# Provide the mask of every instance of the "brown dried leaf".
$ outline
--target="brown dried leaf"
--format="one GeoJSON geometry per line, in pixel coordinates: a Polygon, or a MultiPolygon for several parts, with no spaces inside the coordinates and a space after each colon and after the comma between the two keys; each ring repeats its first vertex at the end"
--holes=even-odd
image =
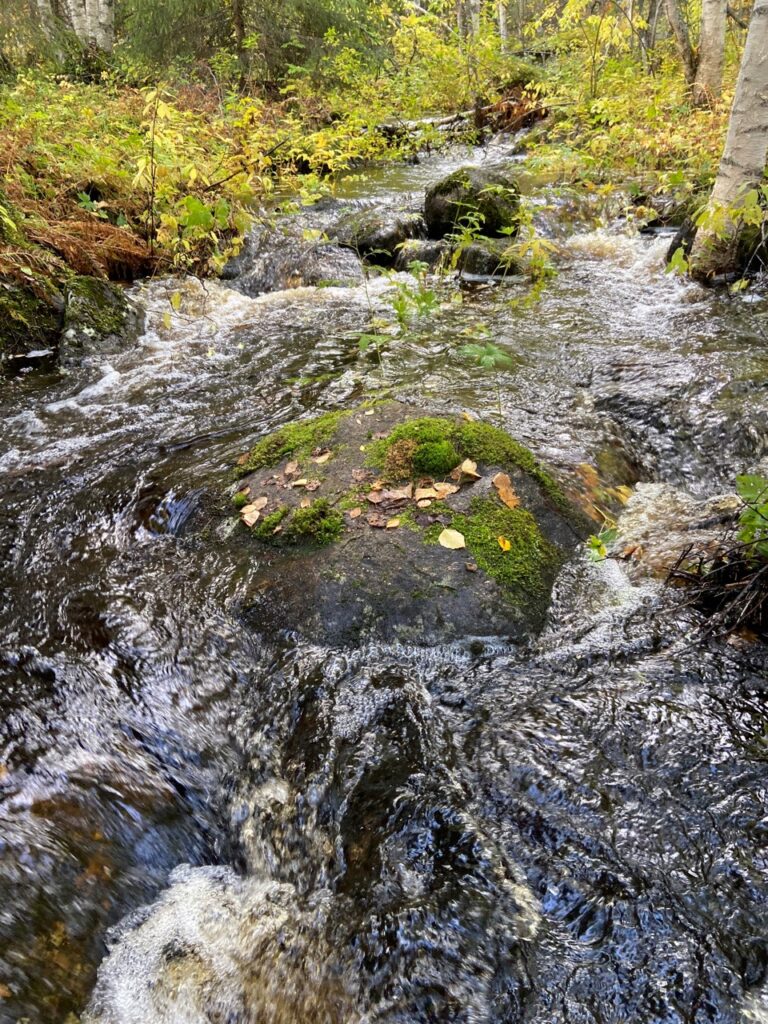
{"type": "Polygon", "coordinates": [[[401,520],[398,518],[393,518],[388,520],[386,524],[386,529],[394,529],[399,527],[401,520]]]}
{"type": "Polygon", "coordinates": [[[328,450],[317,456],[313,457],[312,461],[317,464],[320,465],[324,464],[328,462],[332,456],[332,452],[328,450]]]}
{"type": "Polygon", "coordinates": [[[264,509],[268,503],[268,497],[264,496],[254,499],[254,501],[249,507],[253,508],[259,511],[264,509]]]}
{"type": "Polygon", "coordinates": [[[284,472],[286,476],[290,476],[295,475],[298,471],[298,461],[291,461],[285,466],[284,472]]]}
{"type": "Polygon", "coordinates": [[[474,573],[478,571],[478,567],[476,563],[472,562],[465,563],[465,567],[468,572],[474,573]]]}
{"type": "Polygon", "coordinates": [[[502,502],[510,509],[514,509],[520,506],[520,500],[513,488],[510,477],[505,473],[499,473],[493,478],[492,482],[497,491],[502,502]]]}
{"type": "Polygon", "coordinates": [[[438,497],[438,494],[434,487],[420,487],[415,489],[414,497],[418,502],[426,499],[434,499],[438,497]]]}
{"type": "Polygon", "coordinates": [[[446,527],[441,533],[438,538],[438,543],[443,547],[452,550],[464,549],[466,546],[464,537],[460,532],[446,527]]]}
{"type": "Polygon", "coordinates": [[[470,459],[465,459],[458,468],[460,472],[460,474],[476,480],[482,476],[477,471],[477,463],[470,459]]]}
{"type": "Polygon", "coordinates": [[[421,509],[425,509],[431,507],[432,503],[431,499],[422,499],[417,502],[417,506],[421,509]]]}
{"type": "Polygon", "coordinates": [[[384,481],[381,479],[376,479],[371,486],[371,491],[381,491],[384,487],[384,481]]]}
{"type": "Polygon", "coordinates": [[[390,502],[395,502],[409,500],[413,495],[413,487],[411,483],[402,488],[383,490],[383,496],[384,500],[390,502]]]}
{"type": "Polygon", "coordinates": [[[458,492],[459,488],[452,484],[442,482],[434,484],[434,489],[438,500],[443,500],[449,496],[458,492]]]}
{"type": "Polygon", "coordinates": [[[312,491],[316,491],[321,485],[321,481],[317,480],[310,480],[306,485],[306,490],[311,492],[312,491]]]}
{"type": "Polygon", "coordinates": [[[372,491],[366,496],[369,503],[376,504],[380,504],[384,500],[383,495],[380,491],[372,491]]]}
{"type": "Polygon", "coordinates": [[[241,510],[240,517],[242,522],[249,527],[253,527],[260,517],[260,510],[253,504],[244,506],[241,510]]]}
{"type": "Polygon", "coordinates": [[[374,414],[375,409],[370,409],[365,411],[364,415],[369,416],[375,415],[374,414]]]}
{"type": "Polygon", "coordinates": [[[348,510],[348,514],[351,519],[355,519],[359,518],[362,513],[362,508],[358,507],[348,510]]]}
{"type": "Polygon", "coordinates": [[[309,482],[307,478],[302,478],[291,483],[294,488],[301,487],[306,487],[309,482]]]}
{"type": "Polygon", "coordinates": [[[311,501],[310,499],[305,497],[301,500],[300,504],[300,508],[307,508],[311,507],[311,501]]]}
{"type": "Polygon", "coordinates": [[[379,513],[372,512],[367,515],[366,519],[369,525],[374,528],[386,528],[388,519],[379,513]]]}

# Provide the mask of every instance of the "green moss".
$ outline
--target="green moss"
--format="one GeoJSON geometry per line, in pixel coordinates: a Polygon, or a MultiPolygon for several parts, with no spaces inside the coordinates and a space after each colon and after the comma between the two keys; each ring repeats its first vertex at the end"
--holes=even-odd
{"type": "Polygon", "coordinates": [[[121,333],[124,328],[128,311],[126,299],[121,290],[105,281],[97,278],[82,276],[71,278],[67,288],[66,328],[72,327],[79,330],[89,329],[104,337],[121,333]]]}
{"type": "Polygon", "coordinates": [[[331,440],[342,420],[351,413],[343,411],[336,411],[327,413],[314,419],[289,425],[259,441],[251,451],[247,462],[235,471],[239,478],[259,469],[275,465],[288,456],[300,457],[309,455],[313,449],[331,440]]]}
{"type": "Polygon", "coordinates": [[[525,509],[509,509],[490,499],[474,499],[467,514],[453,514],[451,527],[463,534],[469,551],[479,567],[508,591],[535,599],[547,599],[553,577],[563,560],[558,549],[543,537],[533,516],[525,509]],[[505,553],[497,540],[500,536],[510,541],[511,549],[505,553]]]}
{"type": "Polygon", "coordinates": [[[52,294],[48,300],[39,297],[30,290],[15,283],[0,280],[0,353],[11,354],[22,353],[33,349],[48,348],[57,344],[61,327],[61,317],[55,306],[55,298],[52,294]]]}
{"type": "Polygon", "coordinates": [[[246,506],[249,502],[249,498],[246,492],[241,491],[233,495],[232,502],[236,509],[240,509],[246,506]]]}
{"type": "Polygon", "coordinates": [[[447,440],[419,444],[413,455],[412,464],[415,473],[436,478],[444,477],[462,461],[460,456],[452,443],[447,440]]]}
{"type": "Polygon", "coordinates": [[[285,530],[285,539],[294,542],[306,542],[321,546],[337,540],[343,530],[344,522],[342,513],[331,507],[327,499],[319,499],[307,508],[300,508],[295,510],[285,530]]]}
{"type": "Polygon", "coordinates": [[[554,479],[537,461],[531,452],[500,429],[489,424],[476,421],[460,422],[438,417],[424,417],[408,421],[395,428],[387,438],[372,443],[369,447],[367,463],[392,479],[406,479],[415,473],[440,477],[447,473],[467,457],[484,466],[497,466],[507,469],[518,467],[534,478],[554,504],[566,514],[570,514],[570,506],[554,479]],[[409,450],[410,467],[406,458],[406,441],[417,446],[409,450]]]}
{"type": "Polygon", "coordinates": [[[280,509],[268,514],[256,524],[251,533],[260,540],[267,542],[272,542],[276,540],[274,532],[277,527],[281,525],[283,520],[290,511],[288,507],[281,507],[280,509]]]}

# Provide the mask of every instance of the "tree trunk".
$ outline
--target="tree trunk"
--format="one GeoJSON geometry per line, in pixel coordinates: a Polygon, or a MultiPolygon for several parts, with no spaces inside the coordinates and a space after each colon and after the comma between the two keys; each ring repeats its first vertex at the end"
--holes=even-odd
{"type": "Polygon", "coordinates": [[[109,54],[113,51],[114,41],[115,9],[114,4],[116,0],[99,0],[98,21],[96,43],[99,49],[105,54],[109,54]]]}
{"type": "Polygon", "coordinates": [[[509,37],[508,26],[508,15],[507,0],[498,0],[498,26],[502,53],[506,53],[508,49],[508,41],[509,37]]]}
{"type": "Polygon", "coordinates": [[[66,14],[66,21],[80,43],[84,46],[88,46],[88,36],[86,14],[85,6],[82,0],[63,0],[63,4],[66,14]]]}
{"type": "Polygon", "coordinates": [[[695,105],[704,106],[720,97],[722,87],[727,11],[727,0],[702,0],[702,10],[699,58],[693,85],[693,100],[695,105]]]}
{"type": "Polygon", "coordinates": [[[243,0],[232,0],[232,21],[236,51],[240,67],[240,88],[244,87],[247,81],[250,69],[248,52],[245,46],[246,30],[243,0]]]}
{"type": "Polygon", "coordinates": [[[481,0],[468,0],[467,4],[469,11],[469,20],[471,33],[474,37],[478,35],[480,30],[481,0]]]}
{"type": "Polygon", "coordinates": [[[679,55],[682,62],[686,83],[692,86],[696,73],[696,64],[691,44],[687,25],[684,19],[680,5],[679,0],[666,0],[666,10],[679,55]]]}
{"type": "MultiPolygon", "coordinates": [[[[762,179],[768,153],[768,0],[755,0],[740,68],[724,151],[708,206],[710,212],[731,209],[750,187],[756,186],[762,179]]],[[[689,262],[691,274],[698,279],[708,279],[716,275],[727,274],[737,269],[737,249],[741,225],[738,217],[726,216],[726,223],[716,234],[705,226],[699,229],[693,244],[689,262]]]]}

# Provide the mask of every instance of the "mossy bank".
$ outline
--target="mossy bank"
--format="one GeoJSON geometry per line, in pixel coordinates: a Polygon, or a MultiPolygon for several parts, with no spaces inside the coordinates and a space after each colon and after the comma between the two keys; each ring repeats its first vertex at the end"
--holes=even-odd
{"type": "Polygon", "coordinates": [[[396,402],[386,402],[287,426],[260,440],[240,458],[223,533],[249,563],[247,617],[262,631],[289,629],[334,642],[355,642],[362,638],[398,638],[427,645],[469,636],[501,636],[520,641],[542,627],[556,573],[590,528],[571,506],[553,477],[522,444],[496,427],[463,417],[427,416],[396,402]],[[445,530],[460,534],[464,547],[447,549],[440,539],[445,530]],[[499,480],[510,487],[503,501],[499,480]]]}

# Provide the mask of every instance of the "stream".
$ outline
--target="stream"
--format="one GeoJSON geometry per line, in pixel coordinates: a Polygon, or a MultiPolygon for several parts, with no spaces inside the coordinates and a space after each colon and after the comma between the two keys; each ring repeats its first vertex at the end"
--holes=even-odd
{"type": "MultiPolygon", "coordinates": [[[[275,427],[327,410],[348,407],[384,387],[405,404],[495,419],[501,392],[503,425],[568,481],[589,463],[616,486],[656,480],[703,498],[731,489],[735,473],[765,469],[768,452],[768,297],[714,295],[663,273],[667,237],[641,234],[597,201],[576,207],[553,188],[535,190],[543,229],[559,244],[558,272],[537,303],[526,303],[524,282],[462,289],[436,282],[441,307],[376,356],[357,347],[374,316],[391,318],[392,281],[375,275],[356,287],[302,287],[249,298],[223,283],[159,280],[132,287],[131,298],[147,312],[139,343],[59,372],[26,374],[2,384],[0,469],[0,1023],[7,1024],[284,1024],[727,1024],[768,1021],[768,717],[765,648],[741,639],[698,641],[695,614],[672,607],[660,584],[631,576],[622,564],[576,558],[560,573],[545,633],[525,648],[494,640],[334,649],[289,637],[264,639],[240,614],[249,572],[195,522],[201,507],[228,486],[236,457],[275,427]],[[460,357],[466,340],[493,340],[514,362],[493,374],[460,357]]],[[[462,163],[507,158],[492,147],[350,177],[338,184],[339,203],[417,206],[425,186],[462,163]]],[[[300,215],[315,230],[324,215],[311,209],[300,215]]]]}

